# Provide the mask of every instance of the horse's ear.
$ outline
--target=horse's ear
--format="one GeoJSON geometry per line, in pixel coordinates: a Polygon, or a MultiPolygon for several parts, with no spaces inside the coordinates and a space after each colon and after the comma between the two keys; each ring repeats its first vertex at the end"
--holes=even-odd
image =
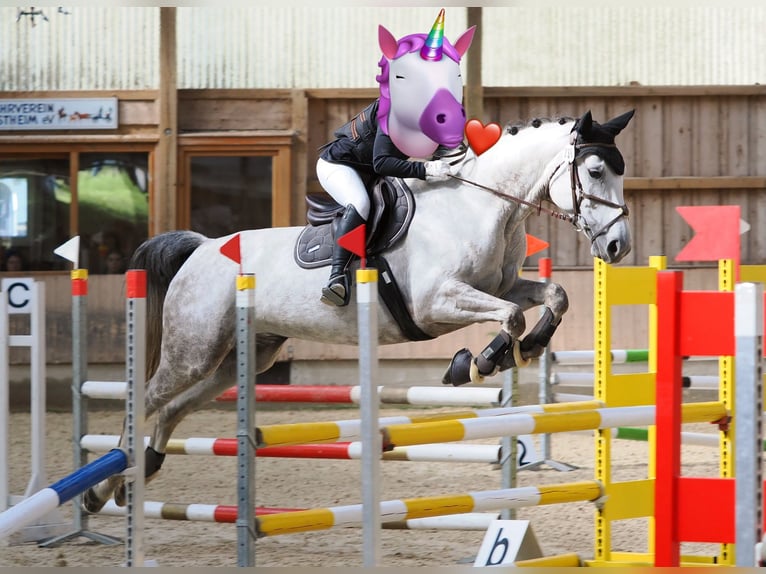
{"type": "Polygon", "coordinates": [[[610,120],[601,126],[603,128],[607,130],[615,136],[621,132],[627,125],[635,113],[635,109],[634,109],[610,120]]]}
{"type": "Polygon", "coordinates": [[[475,25],[465,31],[457,40],[454,44],[455,48],[460,55],[461,58],[466,53],[470,46],[473,40],[476,29],[475,25]]]}
{"type": "Polygon", "coordinates": [[[576,131],[585,136],[590,132],[593,124],[592,115],[590,110],[589,110],[583,114],[583,115],[575,124],[572,131],[576,131]]]}
{"type": "Polygon", "coordinates": [[[393,35],[383,26],[380,24],[378,29],[379,35],[379,46],[384,55],[387,59],[392,60],[395,58],[397,52],[398,44],[393,35]]]}

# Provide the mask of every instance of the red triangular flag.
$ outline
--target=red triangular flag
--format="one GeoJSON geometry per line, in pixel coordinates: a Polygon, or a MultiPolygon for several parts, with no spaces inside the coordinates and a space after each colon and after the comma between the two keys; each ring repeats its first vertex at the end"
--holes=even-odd
{"type": "Polygon", "coordinates": [[[337,239],[337,244],[364,259],[366,252],[366,224],[362,224],[337,239]]]}
{"type": "Polygon", "coordinates": [[[549,243],[536,237],[526,233],[527,246],[526,255],[527,257],[545,249],[549,247],[549,243]]]}
{"type": "Polygon", "coordinates": [[[231,259],[238,264],[241,264],[240,238],[240,234],[238,233],[220,247],[220,252],[225,256],[231,259]]]}
{"type": "Polygon", "coordinates": [[[676,211],[686,220],[696,233],[687,244],[676,256],[675,261],[715,261],[723,259],[733,259],[739,266],[740,252],[740,206],[730,205],[726,206],[677,206],[676,211]]]}

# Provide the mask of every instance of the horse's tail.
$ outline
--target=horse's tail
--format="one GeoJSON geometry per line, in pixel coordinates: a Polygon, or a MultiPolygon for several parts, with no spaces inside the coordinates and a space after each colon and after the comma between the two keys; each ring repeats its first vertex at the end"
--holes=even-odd
{"type": "Polygon", "coordinates": [[[146,364],[146,374],[147,380],[152,376],[158,367],[160,355],[160,345],[162,337],[162,309],[167,291],[172,280],[183,264],[200,244],[208,238],[197,232],[181,230],[168,232],[157,235],[143,242],[132,255],[128,269],[142,269],[146,271],[147,285],[146,364]]]}

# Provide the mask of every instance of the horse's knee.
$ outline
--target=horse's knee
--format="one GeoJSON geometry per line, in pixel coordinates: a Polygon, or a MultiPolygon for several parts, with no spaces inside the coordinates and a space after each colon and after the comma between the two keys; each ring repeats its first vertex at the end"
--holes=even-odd
{"type": "Polygon", "coordinates": [[[521,307],[514,305],[514,307],[503,326],[504,330],[509,334],[512,339],[516,339],[522,336],[526,328],[526,319],[521,307]]]}
{"type": "Polygon", "coordinates": [[[567,312],[569,305],[568,296],[564,288],[560,285],[556,283],[548,283],[545,290],[544,303],[545,307],[551,310],[555,318],[560,320],[563,315],[567,312]]]}

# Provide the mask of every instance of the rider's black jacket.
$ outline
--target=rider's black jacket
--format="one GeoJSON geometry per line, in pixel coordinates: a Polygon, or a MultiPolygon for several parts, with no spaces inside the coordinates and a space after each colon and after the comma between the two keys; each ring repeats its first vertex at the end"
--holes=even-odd
{"type": "Polygon", "coordinates": [[[378,128],[377,115],[379,100],[376,100],[334,133],[336,139],[322,146],[320,156],[326,161],[348,165],[360,172],[370,175],[374,174],[396,177],[425,179],[425,168],[422,162],[413,162],[395,146],[391,138],[378,128]]]}

